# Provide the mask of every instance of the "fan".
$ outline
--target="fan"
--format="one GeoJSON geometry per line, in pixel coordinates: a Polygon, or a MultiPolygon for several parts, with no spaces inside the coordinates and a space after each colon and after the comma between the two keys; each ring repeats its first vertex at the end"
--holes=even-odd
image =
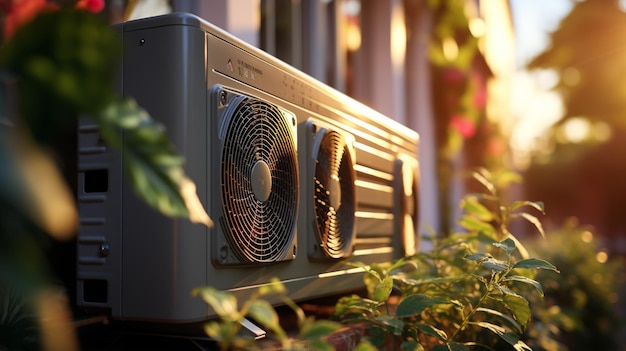
{"type": "MultiPolygon", "coordinates": [[[[221,221],[231,251],[240,262],[249,263],[272,262],[294,258],[295,252],[294,240],[298,206],[298,168],[296,147],[295,116],[287,111],[267,102],[254,98],[237,94],[229,100],[225,98],[222,91],[220,102],[228,101],[222,126],[225,130],[221,160],[222,205],[223,215],[221,221]]],[[[221,259],[226,260],[222,246],[221,259]]]]}
{"type": "Polygon", "coordinates": [[[340,133],[331,130],[321,129],[316,144],[316,149],[314,180],[314,194],[313,199],[314,203],[315,225],[317,229],[318,241],[321,249],[326,257],[339,258],[350,255],[355,234],[355,178],[352,153],[346,140],[340,133]]]}

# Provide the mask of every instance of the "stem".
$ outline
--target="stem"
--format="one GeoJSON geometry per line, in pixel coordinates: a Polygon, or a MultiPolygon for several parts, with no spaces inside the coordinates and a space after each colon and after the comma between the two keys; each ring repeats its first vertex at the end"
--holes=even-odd
{"type": "Polygon", "coordinates": [[[466,315],[462,323],[459,327],[448,340],[450,341],[454,340],[458,333],[466,327],[474,315],[485,300],[489,297],[490,293],[494,288],[493,281],[495,278],[496,273],[492,271],[492,276],[490,280],[485,293],[479,300],[472,308],[470,312],[466,315]]]}

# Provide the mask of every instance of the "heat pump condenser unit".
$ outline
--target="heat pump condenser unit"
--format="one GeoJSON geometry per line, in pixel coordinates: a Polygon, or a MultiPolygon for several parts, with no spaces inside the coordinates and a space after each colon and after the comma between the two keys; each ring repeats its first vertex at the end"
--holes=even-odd
{"type": "Polygon", "coordinates": [[[349,262],[383,262],[415,252],[417,245],[419,167],[417,159],[418,134],[204,21],[190,14],[172,14],[123,23],[117,26],[123,41],[123,56],[117,88],[125,96],[132,97],[165,127],[178,152],[184,156],[187,175],[196,183],[198,195],[215,224],[213,228],[163,216],[139,200],[127,182],[122,165],[123,154],[105,147],[96,124],[86,119],[80,122],[78,133],[78,198],[81,223],[77,240],[77,305],[91,309],[105,309],[113,319],[151,322],[180,323],[203,321],[215,314],[200,298],[191,296],[192,288],[209,285],[244,298],[276,277],[285,284],[292,299],[300,300],[347,292],[362,286],[362,272],[349,262]]]}

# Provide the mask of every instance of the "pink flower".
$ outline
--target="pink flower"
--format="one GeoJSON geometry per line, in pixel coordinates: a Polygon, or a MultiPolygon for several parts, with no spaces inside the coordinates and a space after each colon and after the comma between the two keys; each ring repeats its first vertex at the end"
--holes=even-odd
{"type": "Polygon", "coordinates": [[[448,67],[450,68],[446,68],[443,72],[443,79],[445,83],[452,86],[456,86],[464,82],[466,78],[466,73],[461,70],[457,68],[453,67],[448,67]]]}
{"type": "Polygon", "coordinates": [[[0,0],[0,8],[5,11],[4,26],[4,38],[8,39],[12,37],[19,27],[30,21],[39,13],[45,11],[58,10],[58,5],[54,3],[43,0],[0,0]]]}
{"type": "Polygon", "coordinates": [[[79,0],[76,4],[76,9],[83,10],[93,13],[98,13],[104,9],[105,5],[104,0],[79,0]]]}
{"type": "Polygon", "coordinates": [[[459,132],[464,139],[468,139],[475,135],[476,131],[476,127],[474,123],[466,118],[465,116],[459,115],[455,115],[451,117],[451,118],[449,123],[450,127],[459,132]]]}

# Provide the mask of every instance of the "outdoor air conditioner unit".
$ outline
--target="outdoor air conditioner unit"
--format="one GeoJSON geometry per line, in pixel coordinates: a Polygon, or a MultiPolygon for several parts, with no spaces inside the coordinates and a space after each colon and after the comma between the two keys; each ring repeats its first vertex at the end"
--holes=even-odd
{"type": "Polygon", "coordinates": [[[267,54],[248,45],[195,16],[187,14],[172,14],[123,23],[117,27],[123,39],[123,60],[118,81],[119,92],[134,99],[167,128],[168,136],[186,160],[185,170],[197,186],[198,195],[216,225],[211,229],[184,219],[167,218],[143,203],[129,186],[121,164],[124,155],[105,147],[99,135],[98,126],[84,119],[78,128],[78,194],[80,225],[77,241],[77,306],[106,311],[112,319],[164,323],[189,323],[214,318],[214,312],[198,297],[190,296],[193,288],[207,285],[232,292],[242,299],[275,277],[285,284],[292,299],[301,300],[353,291],[362,286],[362,271],[349,263],[385,262],[414,252],[417,246],[418,163],[417,158],[418,134],[267,54]]]}

